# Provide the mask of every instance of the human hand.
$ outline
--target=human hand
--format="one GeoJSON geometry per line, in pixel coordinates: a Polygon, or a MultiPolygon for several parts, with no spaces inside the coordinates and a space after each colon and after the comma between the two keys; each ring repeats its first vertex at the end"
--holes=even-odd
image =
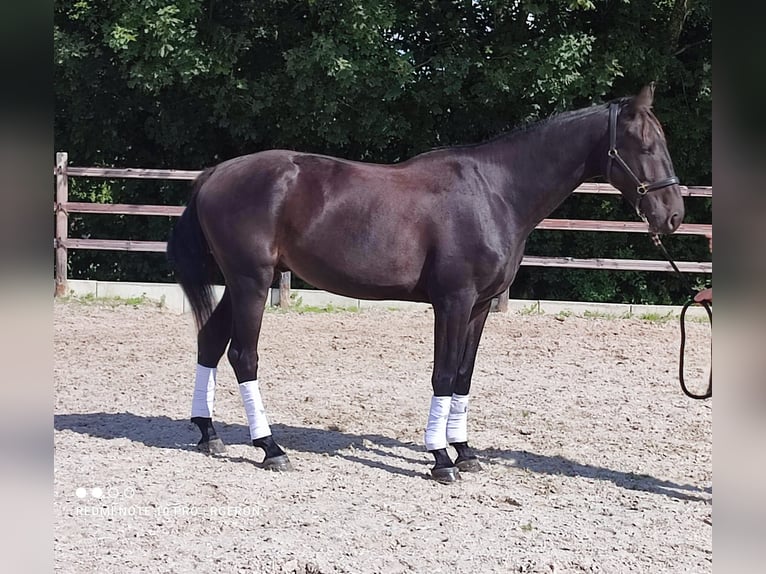
{"type": "Polygon", "coordinates": [[[712,305],[712,287],[701,290],[694,297],[694,302],[702,304],[703,302],[708,303],[712,305]]]}

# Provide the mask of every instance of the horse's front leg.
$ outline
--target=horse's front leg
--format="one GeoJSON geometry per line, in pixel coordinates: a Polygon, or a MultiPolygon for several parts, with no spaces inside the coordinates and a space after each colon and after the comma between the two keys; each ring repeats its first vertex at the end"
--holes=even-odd
{"type": "Polygon", "coordinates": [[[454,465],[462,472],[473,472],[481,470],[481,466],[475,454],[468,444],[467,420],[470,386],[479,344],[491,305],[491,301],[476,306],[473,310],[467,332],[465,346],[455,382],[454,392],[451,398],[446,434],[448,443],[456,450],[458,456],[454,465]]]}
{"type": "Polygon", "coordinates": [[[456,481],[459,477],[459,471],[447,452],[448,440],[447,431],[456,380],[466,342],[472,305],[458,297],[434,301],[435,322],[434,327],[434,365],[432,377],[433,394],[425,434],[426,449],[434,456],[435,465],[431,470],[431,475],[435,480],[447,483],[456,481]]]}

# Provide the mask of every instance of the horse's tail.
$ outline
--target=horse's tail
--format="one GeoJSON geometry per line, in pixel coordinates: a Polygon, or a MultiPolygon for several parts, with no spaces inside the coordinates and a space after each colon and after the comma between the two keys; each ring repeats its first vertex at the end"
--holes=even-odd
{"type": "Polygon", "coordinates": [[[167,255],[169,262],[175,273],[176,280],[181,286],[191,305],[198,329],[202,328],[213,311],[215,302],[212,287],[213,275],[217,266],[210,252],[208,242],[200,225],[197,210],[197,197],[201,188],[214,171],[215,167],[204,170],[194,181],[191,196],[186,208],[171,233],[167,243],[167,255]]]}

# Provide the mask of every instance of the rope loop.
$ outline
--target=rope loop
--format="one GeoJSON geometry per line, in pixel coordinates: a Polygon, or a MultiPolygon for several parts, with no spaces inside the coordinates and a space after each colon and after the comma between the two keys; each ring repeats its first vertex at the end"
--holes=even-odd
{"type": "MultiPolygon", "coordinates": [[[[679,279],[686,290],[692,295],[688,302],[682,307],[680,318],[681,341],[680,346],[679,373],[679,381],[683,392],[690,398],[700,400],[712,397],[712,336],[711,339],[711,366],[709,374],[708,387],[704,394],[697,394],[690,391],[686,385],[684,373],[686,338],[686,330],[685,319],[688,308],[695,303],[694,298],[696,291],[692,289],[682,272],[679,269],[662,243],[658,234],[651,234],[651,238],[654,244],[662,251],[679,279]]],[[[704,301],[701,304],[707,312],[712,332],[712,310],[711,305],[704,301]]]]}
{"type": "MultiPolygon", "coordinates": [[[[680,347],[679,370],[679,381],[683,392],[690,398],[700,400],[706,399],[712,397],[712,337],[711,340],[711,368],[709,373],[708,386],[704,394],[696,394],[689,390],[685,382],[684,369],[686,337],[685,319],[686,311],[695,301],[691,298],[683,307],[681,312],[680,319],[681,340],[680,347]]],[[[711,306],[706,302],[701,302],[702,306],[706,309],[712,330],[712,313],[711,306]]]]}

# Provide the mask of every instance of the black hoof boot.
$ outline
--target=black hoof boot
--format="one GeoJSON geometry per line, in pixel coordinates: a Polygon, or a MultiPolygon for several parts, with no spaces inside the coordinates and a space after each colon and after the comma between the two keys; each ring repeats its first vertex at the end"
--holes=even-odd
{"type": "Polygon", "coordinates": [[[466,442],[459,443],[450,443],[456,449],[458,456],[455,462],[456,467],[462,472],[477,472],[482,470],[482,467],[478,459],[466,442]]]}
{"type": "Polygon", "coordinates": [[[287,455],[277,444],[271,435],[252,440],[253,446],[260,448],[264,451],[264,460],[260,465],[261,468],[274,471],[292,471],[293,468],[287,455]]]}
{"type": "Polygon", "coordinates": [[[446,484],[455,482],[460,479],[459,469],[454,465],[445,448],[430,451],[434,457],[436,464],[431,470],[431,477],[438,482],[446,484]]]}
{"type": "Polygon", "coordinates": [[[202,436],[197,445],[197,449],[201,452],[208,454],[217,455],[225,453],[226,449],[222,440],[218,438],[211,418],[201,417],[194,417],[190,420],[198,426],[202,436]]]}

